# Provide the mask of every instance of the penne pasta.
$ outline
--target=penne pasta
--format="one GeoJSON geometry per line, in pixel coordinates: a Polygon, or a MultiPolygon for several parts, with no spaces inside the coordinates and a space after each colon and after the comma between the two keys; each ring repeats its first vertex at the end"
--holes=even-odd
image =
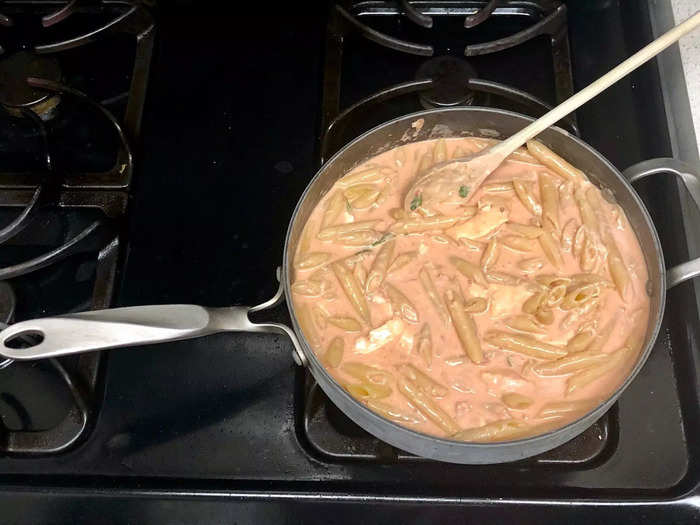
{"type": "Polygon", "coordinates": [[[359,263],[360,264],[365,260],[372,254],[372,250],[368,249],[364,249],[351,255],[347,257],[342,260],[343,264],[350,270],[354,269],[355,265],[359,263]]]}
{"type": "Polygon", "coordinates": [[[464,246],[470,251],[482,251],[486,246],[483,242],[472,240],[465,238],[460,238],[459,240],[460,246],[464,246]]]}
{"type": "Polygon", "coordinates": [[[597,267],[599,259],[599,253],[597,243],[593,241],[593,237],[586,235],[579,257],[579,264],[583,272],[592,272],[597,267]]]}
{"type": "Polygon", "coordinates": [[[487,333],[484,338],[486,342],[500,348],[508,350],[525,355],[542,359],[554,359],[566,355],[566,350],[560,347],[540,341],[528,335],[513,334],[500,331],[493,331],[487,333]]]}
{"type": "Polygon", "coordinates": [[[537,217],[540,217],[542,213],[542,209],[540,204],[535,197],[530,181],[514,180],[513,185],[515,192],[523,206],[533,215],[537,217]]]}
{"type": "Polygon", "coordinates": [[[357,186],[352,186],[346,190],[345,195],[346,198],[351,207],[356,210],[361,210],[366,209],[373,205],[378,199],[381,193],[381,189],[377,186],[373,185],[355,185],[357,186]]]}
{"type": "Polygon", "coordinates": [[[569,401],[551,402],[544,405],[543,406],[538,414],[538,418],[547,418],[560,417],[568,413],[583,411],[591,408],[597,401],[589,399],[582,399],[584,400],[569,401]]]}
{"type": "Polygon", "coordinates": [[[523,410],[531,406],[534,402],[532,398],[518,393],[513,392],[509,392],[501,395],[501,400],[508,408],[516,410],[523,410]]]}
{"type": "Polygon", "coordinates": [[[580,170],[572,165],[539,141],[533,140],[526,142],[527,150],[536,160],[550,169],[555,173],[566,180],[577,182],[581,182],[586,180],[584,173],[580,170]]]}
{"type": "Polygon", "coordinates": [[[342,361],[343,356],[344,352],[344,340],[340,337],[335,337],[331,342],[328,347],[324,356],[324,361],[325,365],[331,368],[337,368],[342,361]]]}
{"type": "Polygon", "coordinates": [[[526,300],[523,304],[522,310],[526,313],[531,314],[535,314],[537,311],[540,305],[547,295],[547,291],[542,291],[535,293],[526,300]]]}
{"type": "Polygon", "coordinates": [[[570,329],[575,323],[585,321],[599,310],[601,303],[599,298],[595,297],[585,302],[582,306],[573,309],[569,311],[562,321],[560,326],[564,330],[570,329]]]}
{"type": "Polygon", "coordinates": [[[569,219],[562,229],[561,238],[561,248],[563,252],[567,253],[571,253],[573,248],[574,239],[579,228],[579,226],[575,219],[569,219]]]}
{"type": "Polygon", "coordinates": [[[341,370],[355,379],[363,382],[381,385],[386,385],[393,379],[393,375],[387,371],[374,366],[370,366],[357,362],[346,362],[341,366],[341,370]]]}
{"type": "Polygon", "coordinates": [[[291,291],[296,294],[303,296],[310,297],[317,297],[323,294],[324,291],[322,282],[315,281],[309,280],[299,280],[291,285],[291,291]]]}
{"type": "Polygon", "coordinates": [[[564,310],[570,310],[581,306],[588,301],[599,296],[600,294],[600,289],[598,285],[594,284],[587,284],[574,287],[568,289],[566,294],[561,302],[560,307],[564,310]]]}
{"type": "Polygon", "coordinates": [[[465,305],[460,295],[451,290],[447,290],[445,294],[445,298],[448,310],[452,319],[453,325],[457,334],[465,354],[476,364],[483,362],[483,355],[475,324],[470,315],[465,312],[465,305]]]}
{"type": "Polygon", "coordinates": [[[470,281],[483,286],[488,286],[488,283],[482,269],[477,265],[458,257],[453,256],[450,257],[450,261],[463,276],[470,280],[470,281]]]}
{"type": "Polygon", "coordinates": [[[373,293],[380,287],[386,276],[390,264],[393,259],[395,244],[395,240],[391,239],[384,243],[379,250],[373,262],[368,274],[365,288],[367,293],[373,293]]]}
{"type": "Polygon", "coordinates": [[[544,230],[559,231],[559,195],[557,186],[552,178],[545,173],[541,172],[538,175],[538,181],[540,192],[540,199],[542,211],[542,222],[544,230]]]}
{"type": "Polygon", "coordinates": [[[486,193],[497,193],[510,192],[514,191],[514,189],[512,181],[504,181],[500,182],[487,183],[481,185],[482,190],[486,193]]]}
{"type": "Polygon", "coordinates": [[[487,282],[509,286],[519,286],[523,281],[520,277],[516,276],[503,272],[491,271],[485,275],[487,282]]]}
{"type": "Polygon", "coordinates": [[[362,329],[362,325],[355,319],[351,317],[335,316],[330,316],[325,320],[330,324],[339,328],[347,332],[360,332],[362,329]]]}
{"type": "Polygon", "coordinates": [[[575,189],[574,198],[578,207],[582,222],[587,234],[592,235],[594,242],[599,234],[599,229],[598,220],[595,213],[586,197],[584,187],[580,186],[575,189]]]}
{"type": "Polygon", "coordinates": [[[482,442],[505,441],[512,439],[519,434],[528,426],[525,422],[515,419],[509,419],[491,423],[478,427],[463,430],[453,435],[452,439],[471,442],[482,442]]]}
{"type": "Polygon", "coordinates": [[[488,272],[488,269],[497,262],[500,252],[500,248],[498,243],[495,239],[491,239],[484,250],[480,261],[483,272],[488,272]]]}
{"type": "Polygon", "coordinates": [[[355,309],[362,319],[368,324],[370,323],[370,312],[362,288],[356,278],[343,263],[335,262],[330,265],[339,283],[350,303],[355,309]]]}
{"type": "Polygon", "coordinates": [[[460,173],[445,172],[446,179],[425,177],[426,170],[499,143],[492,138],[432,137],[426,120],[417,118],[405,136],[410,139],[428,133],[428,140],[389,147],[350,171],[319,195],[309,195],[304,204],[305,228],[294,227],[296,246],[289,277],[294,322],[304,343],[312,347],[318,361],[346,391],[378,416],[437,438],[483,442],[515,440],[540,434],[569,424],[620,387],[646,339],[654,335],[648,325],[658,313],[645,289],[650,276],[647,259],[623,208],[545,146],[533,141],[528,145],[544,162],[523,148],[510,155],[500,169],[476,189],[460,173]]]}
{"type": "Polygon", "coordinates": [[[399,270],[408,264],[416,260],[418,254],[414,250],[409,252],[404,252],[398,255],[391,264],[388,269],[386,273],[390,274],[399,270]]]}
{"type": "Polygon", "coordinates": [[[296,259],[295,258],[294,266],[299,270],[311,270],[316,268],[326,263],[330,259],[331,255],[325,252],[310,252],[296,259]]]}
{"type": "Polygon", "coordinates": [[[439,294],[427,269],[424,266],[419,272],[419,280],[426,294],[435,308],[439,316],[445,325],[449,322],[449,314],[439,294]]]}
{"type": "Polygon", "coordinates": [[[380,232],[373,230],[361,230],[357,231],[346,232],[336,236],[334,241],[338,244],[346,246],[370,246],[378,242],[382,237],[384,235],[380,232]]]}
{"type": "Polygon", "coordinates": [[[583,330],[576,334],[568,341],[567,346],[567,352],[571,354],[579,352],[586,350],[595,338],[595,330],[583,330]]]}
{"type": "Polygon", "coordinates": [[[313,305],[311,308],[312,317],[315,325],[318,329],[322,331],[326,329],[327,324],[327,320],[329,316],[327,312],[319,305],[313,305]]]}
{"type": "Polygon", "coordinates": [[[567,382],[567,387],[566,394],[568,395],[585,387],[604,376],[626,360],[633,351],[628,347],[624,346],[611,354],[604,354],[608,358],[600,363],[580,371],[571,376],[567,382]]]}
{"type": "Polygon", "coordinates": [[[592,273],[578,273],[580,274],[575,274],[570,277],[570,287],[578,286],[588,284],[595,284],[602,288],[613,288],[614,284],[610,281],[602,276],[598,274],[592,273]]]}
{"type": "Polygon", "coordinates": [[[581,225],[577,230],[575,234],[572,249],[572,253],[576,258],[580,258],[580,256],[586,241],[586,231],[585,226],[581,225]]]}
{"type": "Polygon", "coordinates": [[[336,191],[328,200],[321,219],[321,229],[334,225],[342,213],[346,208],[346,203],[345,198],[342,192],[336,191]]]}
{"type": "Polygon", "coordinates": [[[575,183],[572,181],[564,181],[559,184],[559,194],[560,208],[564,210],[575,205],[573,194],[575,186],[575,183]]]}
{"type": "Polygon", "coordinates": [[[470,313],[484,313],[488,308],[488,302],[486,299],[479,297],[473,297],[465,300],[465,312],[470,313]]]}
{"type": "Polygon", "coordinates": [[[391,404],[375,399],[365,399],[365,404],[374,411],[386,418],[393,421],[404,424],[417,424],[419,420],[399,410],[391,404]]]}
{"type": "Polygon", "coordinates": [[[421,233],[434,230],[444,230],[451,227],[461,219],[460,217],[436,215],[432,217],[416,218],[410,218],[397,221],[389,227],[389,231],[399,234],[421,233]]]}
{"type": "Polygon", "coordinates": [[[366,221],[357,221],[349,223],[322,228],[317,235],[318,239],[323,240],[332,240],[338,237],[339,235],[366,230],[371,230],[381,221],[375,220],[370,220],[366,221]]]}
{"type": "Polygon", "coordinates": [[[354,201],[361,197],[368,191],[378,191],[378,186],[374,184],[357,184],[352,186],[351,186],[344,191],[343,194],[345,198],[350,204],[352,206],[354,201]]]}
{"type": "Polygon", "coordinates": [[[528,315],[517,315],[507,318],[505,321],[506,326],[518,331],[539,334],[544,334],[547,332],[545,328],[528,315]]]}
{"type": "Polygon", "coordinates": [[[519,261],[517,265],[520,270],[528,274],[533,273],[541,269],[544,265],[544,260],[537,258],[531,258],[519,261]]]}
{"type": "Polygon", "coordinates": [[[449,392],[448,388],[434,380],[414,366],[410,364],[402,364],[397,367],[400,374],[408,380],[414,383],[421,390],[426,394],[432,397],[439,398],[445,397],[449,392]]]}
{"type": "Polygon", "coordinates": [[[365,288],[367,280],[367,271],[362,263],[359,263],[354,266],[353,270],[353,274],[357,280],[361,287],[365,288]]]}
{"type": "Polygon", "coordinates": [[[530,239],[534,239],[542,235],[543,231],[542,227],[536,226],[523,224],[511,222],[508,222],[507,225],[510,230],[519,235],[526,238],[530,239]]]}
{"type": "Polygon", "coordinates": [[[519,252],[529,252],[533,249],[533,244],[532,240],[519,236],[505,236],[500,238],[500,243],[512,250],[519,252]]]}
{"type": "Polygon", "coordinates": [[[604,242],[608,252],[607,262],[609,271],[620,296],[625,300],[627,288],[630,280],[628,270],[612,236],[608,236],[604,242]]]}
{"type": "Polygon", "coordinates": [[[534,314],[537,321],[545,325],[551,325],[554,321],[554,316],[552,310],[550,309],[540,307],[534,314]]]}
{"type": "Polygon", "coordinates": [[[569,374],[581,370],[585,369],[593,365],[599,364],[607,360],[607,354],[603,353],[586,350],[566,356],[556,360],[540,363],[533,366],[533,371],[539,375],[544,376],[552,376],[569,374]]]}
{"type": "Polygon", "coordinates": [[[558,285],[563,285],[567,286],[571,281],[570,277],[553,274],[543,274],[534,277],[535,281],[540,284],[548,288],[552,288],[558,285]]]}
{"type": "Polygon", "coordinates": [[[372,399],[382,399],[390,396],[392,392],[391,388],[385,385],[378,385],[370,383],[357,383],[355,384],[348,384],[342,385],[352,396],[363,400],[372,399]]]}
{"type": "Polygon", "coordinates": [[[461,430],[455,420],[434,401],[417,386],[415,382],[402,378],[398,378],[398,391],[420,412],[427,418],[449,435],[455,434],[461,430]]]}
{"type": "Polygon", "coordinates": [[[387,282],[383,285],[392,308],[394,315],[398,314],[405,320],[412,323],[417,323],[419,320],[419,315],[416,309],[406,296],[399,289],[387,282]]]}
{"type": "Polygon", "coordinates": [[[385,175],[380,168],[370,168],[359,171],[354,171],[338,180],[336,184],[341,188],[346,188],[357,184],[366,183],[376,183],[384,180],[385,175]]]}
{"type": "Polygon", "coordinates": [[[423,360],[427,367],[430,367],[432,363],[432,342],[430,326],[428,323],[424,323],[414,340],[414,348],[423,360]]]}
{"type": "Polygon", "coordinates": [[[550,288],[543,303],[547,308],[552,308],[559,305],[564,299],[567,293],[567,287],[563,284],[556,284],[550,288]]]}
{"type": "Polygon", "coordinates": [[[551,264],[557,268],[563,265],[563,260],[558,242],[550,231],[545,231],[538,239],[541,247],[545,255],[551,264]]]}

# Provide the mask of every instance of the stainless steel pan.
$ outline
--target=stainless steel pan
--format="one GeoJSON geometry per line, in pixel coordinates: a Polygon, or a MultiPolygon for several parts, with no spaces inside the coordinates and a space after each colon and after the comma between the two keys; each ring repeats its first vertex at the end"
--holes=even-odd
{"type": "Polygon", "coordinates": [[[663,316],[667,288],[700,274],[700,258],[666,271],[657,234],[647,210],[629,183],[657,173],[674,173],[684,182],[696,204],[700,207],[700,178],[688,166],[670,159],[643,162],[621,173],[590,146],[559,128],[550,128],[538,138],[583,171],[623,207],[638,237],[645,255],[650,277],[647,287],[651,300],[650,319],[643,348],[634,367],[621,385],[607,400],[578,420],[551,432],[522,440],[500,443],[464,443],[421,434],[384,419],[347,394],[325,370],[303,336],[296,317],[289,287],[293,257],[303,226],[317,203],[339,177],[369,157],[400,144],[442,136],[493,136],[494,132],[507,137],[532,121],[527,117],[509,112],[486,108],[451,108],[426,111],[395,119],[370,130],[344,147],[324,165],[308,185],[292,216],[285,241],[283,264],[277,275],[280,285],[275,298],[255,307],[206,308],[193,305],[159,305],[112,309],[20,322],[0,333],[0,354],[16,360],[29,360],[110,348],[124,347],[197,337],[224,331],[272,332],[289,336],[294,346],[294,358],[299,365],[308,367],[318,383],[332,401],[356,423],[375,436],[399,448],[418,455],[442,461],[470,464],[483,464],[513,461],[541,453],[567,442],[595,422],[615,401],[634,378],[644,364],[655,342],[663,316]],[[254,324],[247,318],[250,312],[263,310],[279,303],[286,298],[294,329],[281,324],[254,324]],[[28,348],[16,348],[18,339],[33,334],[40,343],[28,348]],[[424,119],[423,127],[418,132],[410,125],[418,119],[424,119]]]}

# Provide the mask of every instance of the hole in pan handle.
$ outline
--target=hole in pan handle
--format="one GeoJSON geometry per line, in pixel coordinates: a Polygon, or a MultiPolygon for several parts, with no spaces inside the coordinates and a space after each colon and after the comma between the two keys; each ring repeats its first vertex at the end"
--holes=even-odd
{"type": "MultiPolygon", "coordinates": [[[[305,364],[306,360],[292,329],[282,324],[274,323],[252,323],[247,315],[251,312],[264,310],[281,303],[284,298],[283,283],[279,282],[278,292],[269,300],[254,307],[240,306],[209,308],[196,305],[180,304],[140,306],[89,311],[73,314],[29,320],[11,325],[0,333],[0,356],[17,360],[29,360],[58,357],[92,351],[115,348],[137,346],[200,337],[225,331],[274,333],[288,336],[294,346],[294,358],[298,365],[305,364]]],[[[278,267],[278,282],[281,273],[278,267]]]]}
{"type": "MultiPolygon", "coordinates": [[[[683,183],[698,209],[700,209],[700,167],[672,158],[657,158],[640,162],[627,168],[623,172],[623,176],[631,183],[653,175],[662,174],[671,174],[679,178],[683,183]]],[[[700,258],[696,258],[668,269],[666,273],[667,288],[670,288],[697,276],[700,275],[700,258]]]]}

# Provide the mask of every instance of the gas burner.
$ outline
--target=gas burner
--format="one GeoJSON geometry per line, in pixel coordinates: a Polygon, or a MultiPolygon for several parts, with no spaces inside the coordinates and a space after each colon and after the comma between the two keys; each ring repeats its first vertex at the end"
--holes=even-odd
{"type": "Polygon", "coordinates": [[[19,51],[0,61],[0,103],[13,114],[17,115],[22,114],[16,109],[21,108],[29,108],[44,119],[49,118],[61,98],[42,89],[30,85],[26,80],[31,77],[39,78],[57,82],[61,80],[61,70],[56,59],[34,54],[27,51],[19,51]]]}
{"type": "Polygon", "coordinates": [[[470,79],[477,77],[476,70],[465,60],[458,57],[448,56],[441,56],[426,60],[419,68],[416,74],[416,80],[432,79],[432,84],[430,88],[420,93],[421,104],[427,109],[463,105],[471,105],[474,101],[475,93],[467,87],[470,79]]]}

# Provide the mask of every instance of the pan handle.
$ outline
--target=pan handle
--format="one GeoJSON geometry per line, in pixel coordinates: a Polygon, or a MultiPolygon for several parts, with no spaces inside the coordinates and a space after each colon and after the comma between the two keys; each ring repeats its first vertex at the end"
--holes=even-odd
{"type": "MultiPolygon", "coordinates": [[[[700,209],[700,166],[693,165],[673,158],[657,158],[640,162],[629,167],[623,171],[623,175],[632,183],[652,175],[661,174],[671,174],[677,176],[682,181],[698,209],[700,209]]],[[[666,275],[667,287],[670,288],[697,276],[700,275],[700,258],[696,258],[668,269],[666,275]]]]}
{"type": "Polygon", "coordinates": [[[0,333],[0,355],[14,360],[29,360],[58,357],[103,349],[137,346],[200,337],[224,331],[274,333],[289,336],[295,349],[293,356],[297,364],[305,364],[306,360],[293,330],[286,325],[275,323],[253,323],[249,318],[249,313],[268,309],[281,303],[284,299],[284,289],[278,268],[277,275],[280,282],[277,292],[271,299],[253,307],[240,306],[213,308],[184,304],[142,306],[97,310],[25,321],[11,325],[0,333]]]}

